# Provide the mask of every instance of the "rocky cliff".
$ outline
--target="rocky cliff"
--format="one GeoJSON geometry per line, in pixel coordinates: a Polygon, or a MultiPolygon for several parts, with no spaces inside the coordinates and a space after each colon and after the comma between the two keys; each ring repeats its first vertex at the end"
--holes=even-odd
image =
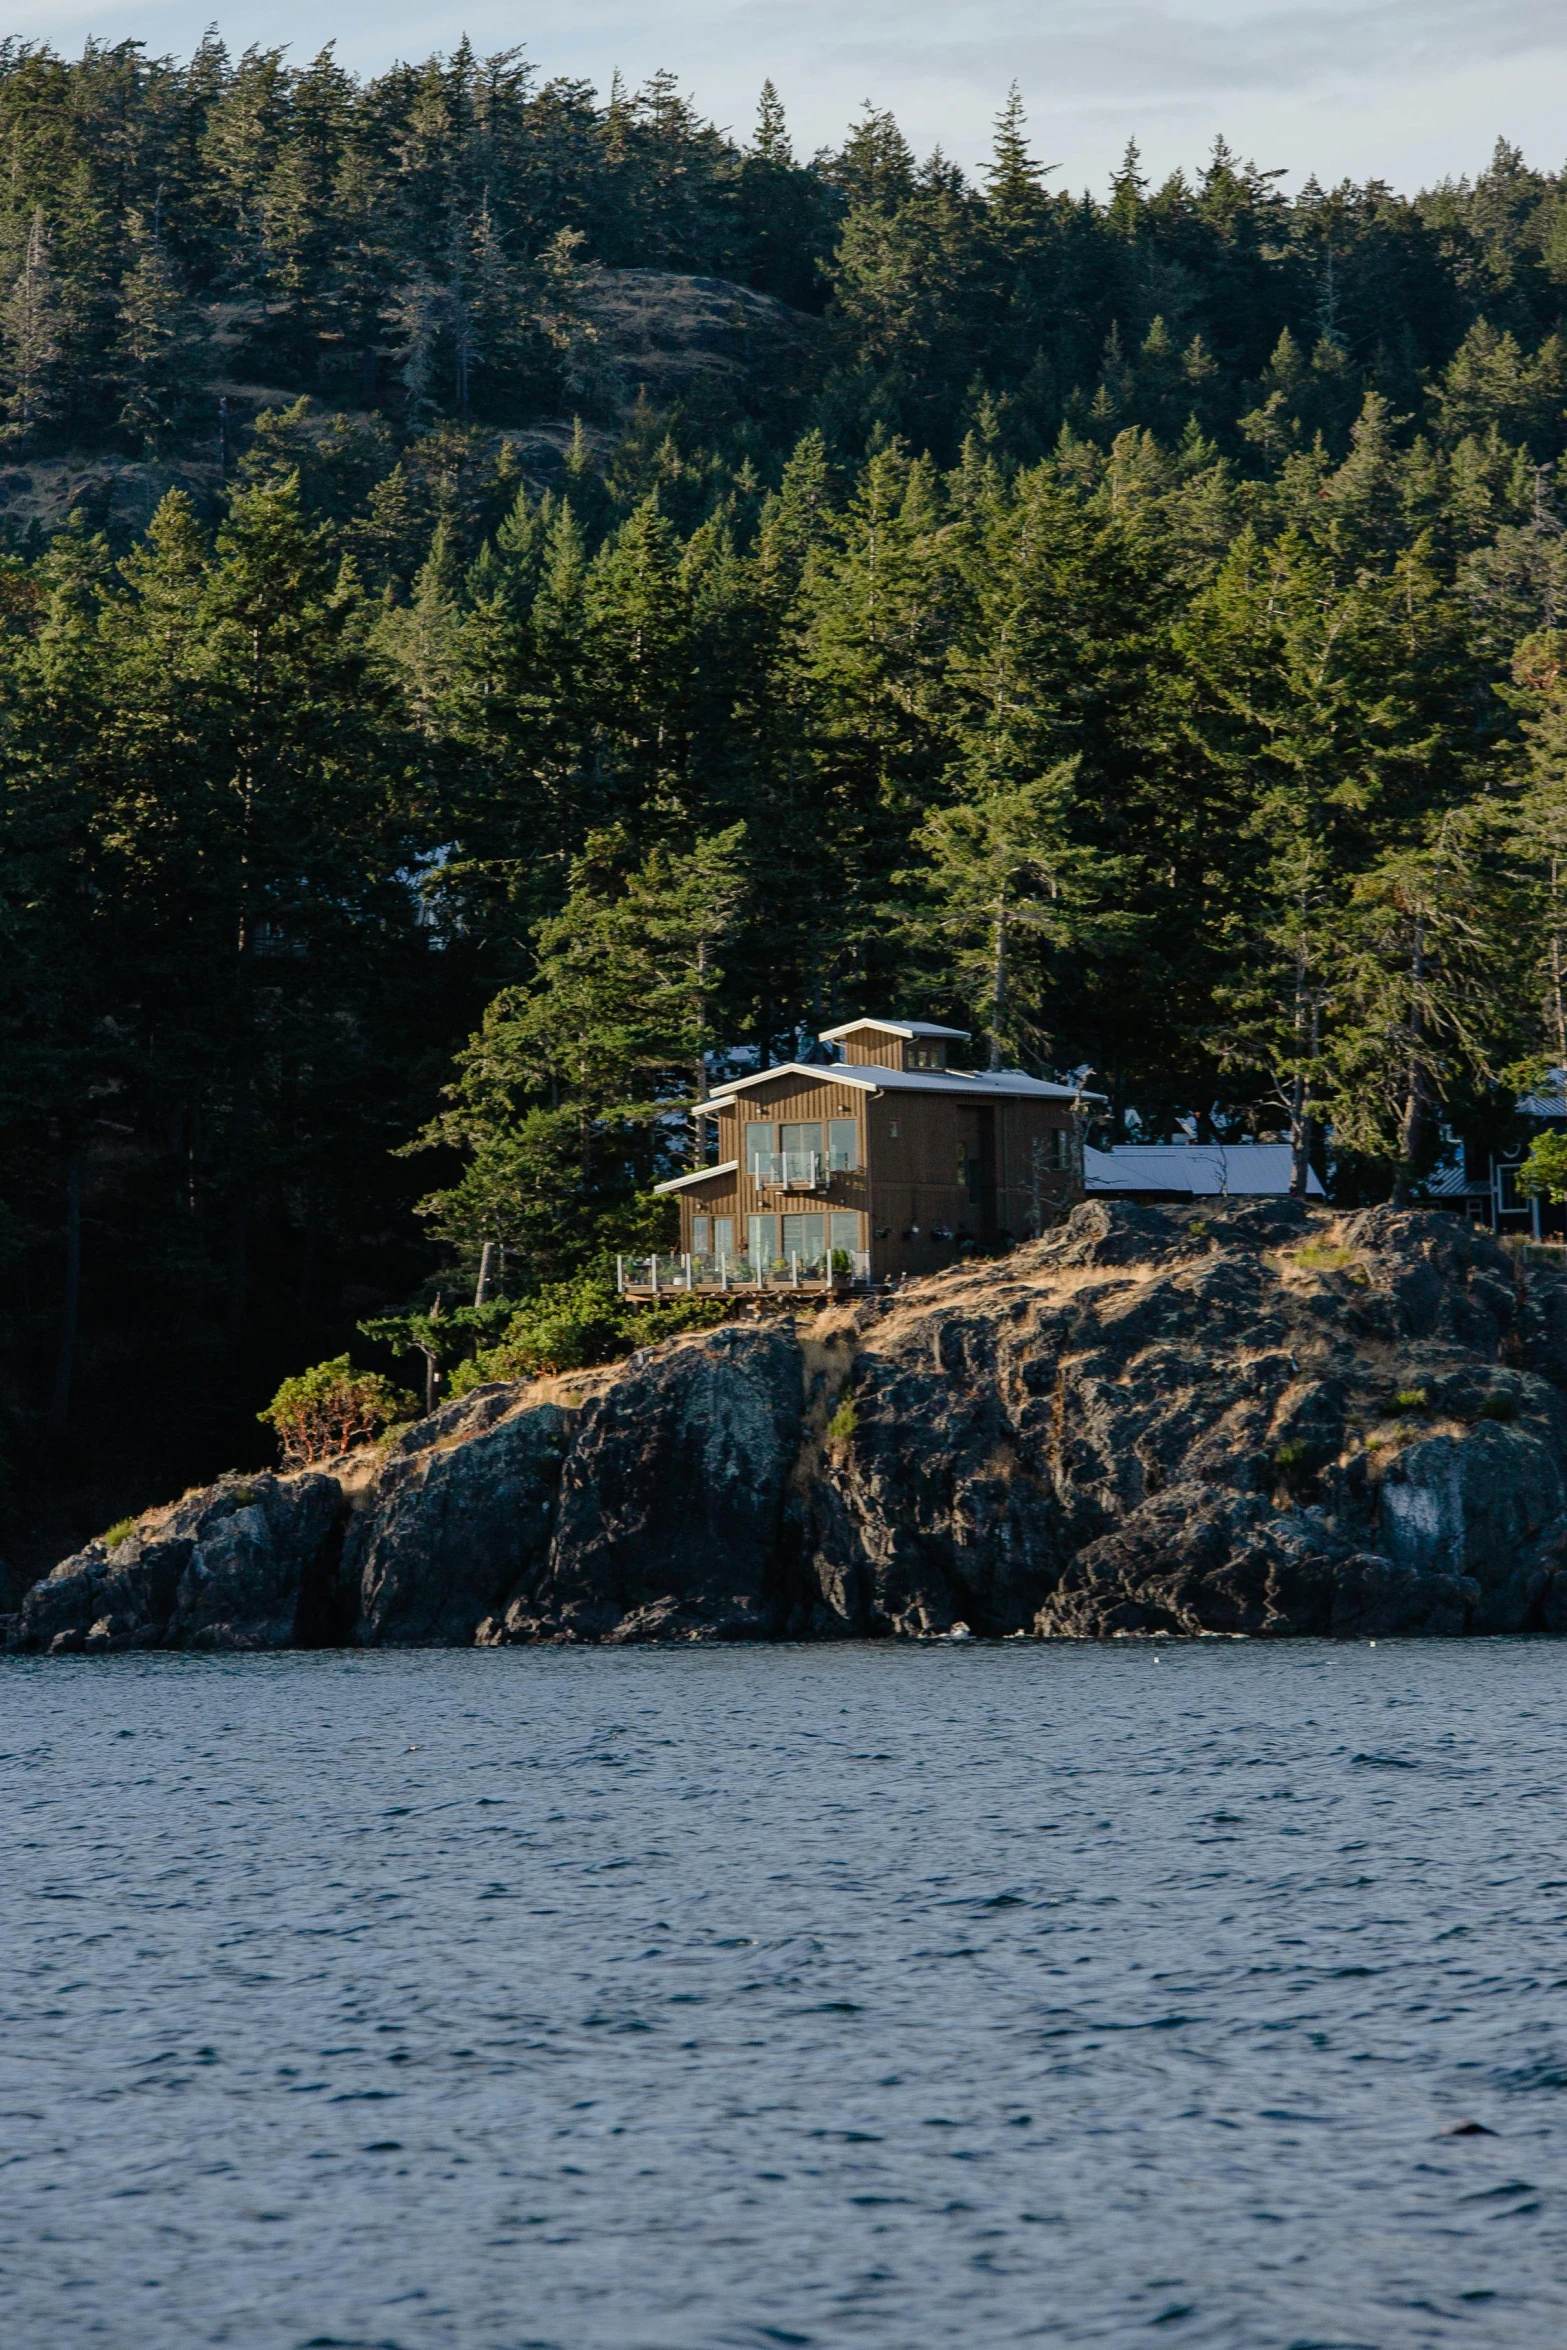
{"type": "Polygon", "coordinates": [[[1202,1213],[1089,1203],[1043,1242],[800,1323],[741,1323],[658,1347],[571,1392],[491,1386],[329,1472],[224,1481],[145,1517],[113,1551],[96,1541],[33,1588],[8,1628],[12,1648],[50,1650],[860,1637],[943,1634],[961,1619],[980,1635],[1508,1633],[1567,1630],[1567,1275],[1527,1264],[1448,1218],[1375,1209],[1342,1219],[1284,1202],[1202,1213]]]}

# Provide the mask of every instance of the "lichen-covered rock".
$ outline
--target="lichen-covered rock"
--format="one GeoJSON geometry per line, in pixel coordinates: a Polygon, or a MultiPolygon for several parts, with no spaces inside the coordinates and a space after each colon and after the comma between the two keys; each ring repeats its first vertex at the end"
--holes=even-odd
{"type": "Polygon", "coordinates": [[[483,1622],[544,1565],[547,1556],[568,1425],[566,1413],[551,1403],[516,1412],[516,1390],[499,1388],[449,1407],[421,1426],[430,1433],[421,1445],[406,1437],[382,1470],[349,1537],[343,1569],[360,1587],[360,1610],[355,1636],[362,1644],[467,1645],[483,1622]]]}
{"type": "Polygon", "coordinates": [[[157,1645],[162,1641],[173,1613],[175,1595],[193,1546],[190,1535],[177,1533],[145,1540],[138,1532],[110,1549],[100,1538],[63,1562],[25,1594],[10,1642],[15,1648],[58,1653],[157,1645]]]}
{"type": "Polygon", "coordinates": [[[543,1574],[520,1590],[491,1638],[568,1640],[727,1639],[765,1637],[783,1630],[791,1613],[782,1541],[786,1489],[801,1444],[802,1360],[793,1327],[729,1327],[633,1361],[625,1377],[585,1411],[564,1467],[555,1539],[543,1574]]]}
{"type": "Polygon", "coordinates": [[[10,1645],[25,1650],[88,1652],[138,1647],[263,1648],[313,1644],[336,1630],[328,1596],[335,1574],[348,1507],[338,1483],[327,1475],[309,1474],[286,1478],[227,1479],[145,1519],[112,1550],[99,1538],[25,1594],[10,1645]]]}
{"type": "Polygon", "coordinates": [[[1036,1464],[1026,1458],[1001,1396],[995,1333],[944,1314],[888,1356],[861,1354],[852,1366],[853,1434],[842,1446],[830,1448],[812,1493],[809,1520],[811,1564],[819,1595],[813,1629],[826,1634],[942,1633],[961,1619],[977,1632],[998,1634],[1025,1627],[1061,1565],[1060,1511],[1036,1464]]]}
{"type": "Polygon", "coordinates": [[[335,1478],[319,1473],[284,1478],[262,1475],[204,1512],[176,1593],[168,1644],[191,1649],[269,1649],[312,1644],[309,1618],[336,1580],[346,1517],[343,1493],[335,1478]]]}
{"type": "Polygon", "coordinates": [[[1531,1629],[1567,1544],[1567,1501],[1560,1452],[1544,1430],[1483,1423],[1464,1435],[1439,1434],[1410,1446],[1391,1464],[1380,1486],[1377,1547],[1397,1565],[1471,1578],[1478,1589],[1469,1628],[1480,1633],[1511,1633],[1531,1629]]]}
{"type": "Polygon", "coordinates": [[[1153,1633],[1354,1636],[1366,1631],[1458,1634],[1467,1629],[1479,1587],[1461,1576],[1392,1563],[1379,1555],[1348,1550],[1330,1528],[1304,1513],[1274,1511],[1262,1498],[1212,1486],[1179,1485],[1158,1496],[1076,1557],[1034,1622],[1041,1637],[1095,1637],[1153,1633]]]}

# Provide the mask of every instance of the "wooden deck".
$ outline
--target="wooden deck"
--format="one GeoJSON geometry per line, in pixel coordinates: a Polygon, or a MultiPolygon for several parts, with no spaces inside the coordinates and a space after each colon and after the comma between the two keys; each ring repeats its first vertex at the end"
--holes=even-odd
{"type": "Polygon", "coordinates": [[[797,1257],[763,1266],[743,1257],[701,1257],[689,1253],[617,1259],[617,1290],[623,1295],[654,1300],[688,1295],[811,1294],[821,1297],[862,1293],[872,1287],[869,1253],[838,1251],[831,1265],[820,1259],[803,1262],[797,1257]]]}

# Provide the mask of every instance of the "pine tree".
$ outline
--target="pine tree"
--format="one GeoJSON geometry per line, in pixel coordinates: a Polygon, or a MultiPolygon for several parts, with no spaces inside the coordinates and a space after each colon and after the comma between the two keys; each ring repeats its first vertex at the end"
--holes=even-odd
{"type": "Polygon", "coordinates": [[[1038,952],[1080,945],[1091,936],[1102,892],[1113,879],[1074,836],[1077,762],[1069,760],[1026,782],[986,786],[980,778],[963,798],[930,814],[913,837],[929,862],[914,878],[920,899],[912,918],[914,935],[936,944],[943,992],[949,987],[987,1035],[990,1068],[1042,1062],[1052,1040],[1042,1017],[1044,992],[1038,952]]]}
{"type": "Polygon", "coordinates": [[[1026,119],[1019,86],[1014,82],[995,125],[991,155],[984,169],[988,211],[991,222],[1004,241],[1012,242],[1027,237],[1037,231],[1044,198],[1044,171],[1028,149],[1026,119]]]}
{"type": "Polygon", "coordinates": [[[459,1182],[421,1204],[435,1231],[471,1260],[489,1239],[523,1253],[529,1283],[589,1265],[646,1221],[650,1183],[683,1153],[673,1114],[692,1105],[691,1073],[701,1071],[714,996],[720,984],[718,953],[743,893],[739,827],[696,842],[687,857],[660,850],[633,866],[624,833],[594,834],[573,867],[571,891],[561,912],[537,929],[537,974],[530,985],[501,994],[460,1056],[449,1104],[412,1148],[457,1147],[469,1158],[459,1182]]]}
{"type": "Polygon", "coordinates": [[[41,207],[33,213],[21,269],[0,311],[0,359],[7,388],[2,408],[8,437],[23,441],[57,412],[60,402],[58,373],[62,352],[60,289],[51,266],[51,255],[41,207]]]}
{"type": "Polygon", "coordinates": [[[1515,895],[1497,858],[1488,810],[1449,811],[1415,846],[1391,848],[1353,883],[1330,985],[1335,1030],[1328,1058],[1335,1134],[1340,1143],[1392,1165],[1395,1204],[1403,1204],[1435,1153],[1437,1115],[1457,1095],[1483,1093],[1519,1055],[1528,1016],[1517,963],[1506,949],[1516,915],[1515,895]]]}
{"type": "Polygon", "coordinates": [[[761,162],[776,168],[793,168],[794,160],[783,105],[774,83],[769,77],[763,83],[758,103],[756,128],[751,151],[761,162]]]}
{"type": "Polygon", "coordinates": [[[123,431],[152,454],[177,431],[190,407],[204,372],[203,334],[193,306],[186,297],[162,241],[141,215],[132,213],[127,224],[133,258],[121,286],[115,353],[116,371],[124,393],[118,420],[123,431]]]}
{"type": "Polygon", "coordinates": [[[1526,960],[1537,1008],[1536,1047],[1554,1066],[1567,1068],[1567,638],[1556,628],[1535,633],[1520,645],[1513,664],[1513,689],[1507,694],[1521,718],[1522,749],[1517,799],[1512,817],[1513,843],[1528,908],[1526,960]]]}

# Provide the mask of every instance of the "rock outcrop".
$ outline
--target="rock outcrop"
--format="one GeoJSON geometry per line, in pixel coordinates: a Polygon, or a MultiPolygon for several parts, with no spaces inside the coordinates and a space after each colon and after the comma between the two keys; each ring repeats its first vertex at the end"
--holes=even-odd
{"type": "Polygon", "coordinates": [[[26,1593],[13,1638],[15,1645],[60,1652],[166,1645],[194,1649],[264,1649],[313,1644],[312,1631],[332,1619],[330,1596],[341,1554],[344,1519],[341,1487],[330,1475],[230,1479],[143,1518],[135,1532],[111,1548],[98,1539],[26,1593]]]}
{"type": "Polygon", "coordinates": [[[500,1624],[486,1627],[490,1640],[643,1640],[699,1637],[729,1639],[777,1636],[787,1628],[778,1568],[788,1481],[802,1441],[801,1348],[791,1325],[721,1328],[697,1344],[650,1352],[588,1412],[566,1462],[554,1539],[542,1577],[522,1589],[500,1624]]]}
{"type": "Polygon", "coordinates": [[[95,1542],[27,1593],[9,1644],[27,1650],[811,1638],[944,1635],[960,1620],[989,1637],[1567,1632],[1567,1274],[1522,1261],[1447,1216],[1377,1209],[1342,1218],[1286,1202],[1200,1213],[1089,1202],[1046,1240],[820,1316],[736,1324],[653,1348],[562,1401],[529,1387],[485,1387],[332,1472],[226,1481],[145,1518],[112,1552],[95,1542]]]}
{"type": "Polygon", "coordinates": [[[520,1587],[531,1583],[547,1562],[567,1432],[567,1415],[553,1403],[517,1411],[515,1390],[492,1385],[455,1401],[401,1439],[374,1484],[367,1507],[355,1515],[345,1547],[345,1576],[358,1596],[352,1635],[363,1644],[467,1645],[479,1626],[520,1587]]]}

